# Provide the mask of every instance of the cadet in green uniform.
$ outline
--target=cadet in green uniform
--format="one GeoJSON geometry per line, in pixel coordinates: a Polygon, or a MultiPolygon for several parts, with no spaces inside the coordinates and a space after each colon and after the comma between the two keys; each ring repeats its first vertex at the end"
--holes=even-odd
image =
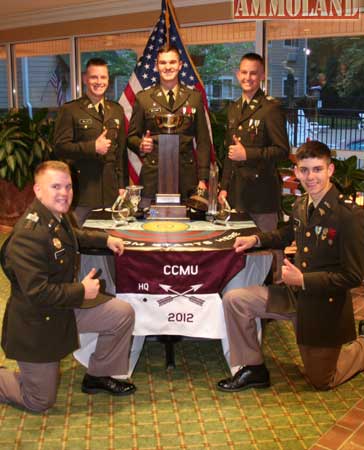
{"type": "Polygon", "coordinates": [[[155,121],[155,115],[171,113],[184,116],[181,125],[174,131],[180,136],[179,153],[179,180],[181,197],[185,200],[197,188],[206,189],[206,181],[209,175],[210,151],[211,146],[202,98],[200,92],[179,84],[178,77],[183,65],[176,47],[163,47],[159,49],[156,66],[160,77],[160,84],[150,88],[137,94],[128,132],[128,147],[143,158],[140,182],[144,187],[142,196],[153,198],[158,191],[158,142],[157,135],[162,134],[155,121]],[[196,139],[197,161],[193,154],[193,139],[196,139]]]}
{"type": "Polygon", "coordinates": [[[123,107],[117,103],[106,100],[104,96],[109,84],[109,76],[106,61],[96,58],[88,61],[83,79],[87,89],[84,96],[66,104],[60,109],[56,123],[54,142],[57,157],[69,162],[76,175],[75,214],[81,225],[92,208],[110,207],[128,183],[126,139],[123,107]]]}
{"type": "Polygon", "coordinates": [[[274,232],[237,238],[234,247],[238,253],[255,246],[283,248],[295,240],[297,247],[294,265],[285,258],[282,270],[283,285],[255,286],[230,291],[224,295],[223,302],[230,348],[231,367],[241,366],[234,376],[217,383],[220,390],[231,392],[254,387],[266,387],[270,385],[269,373],[265,366],[261,349],[257,336],[255,318],[285,319],[294,321],[296,329],[297,341],[307,377],[317,389],[330,389],[347,380],[358,372],[364,370],[364,336],[356,337],[352,303],[350,289],[361,285],[364,273],[364,212],[362,208],[346,203],[330,180],[334,170],[329,148],[320,142],[312,141],[302,145],[297,152],[297,165],[294,172],[308,194],[297,198],[289,223],[274,232]]]}
{"type": "Polygon", "coordinates": [[[235,209],[247,211],[260,229],[264,231],[270,231],[276,228],[278,219],[277,213],[280,209],[281,185],[276,166],[277,162],[286,159],[289,154],[289,145],[284,115],[277,101],[265,95],[259,86],[264,77],[264,62],[260,55],[250,52],[242,57],[239,69],[236,75],[243,91],[242,97],[230,105],[228,110],[227,123],[226,143],[228,151],[224,164],[219,200],[221,204],[227,196],[235,209]]]}
{"type": "Polygon", "coordinates": [[[79,347],[78,332],[94,332],[99,333],[96,349],[89,360],[88,369],[82,383],[82,391],[90,394],[102,391],[117,395],[131,394],[136,389],[132,383],[118,381],[110,376],[127,374],[129,367],[129,354],[134,323],[134,311],[128,303],[99,292],[100,284],[94,268],[81,282],[75,281],[75,261],[80,248],[108,248],[121,255],[124,241],[101,232],[86,232],[72,227],[66,214],[72,201],[72,183],[68,165],[58,161],[48,161],[36,168],[34,189],[36,198],[15,227],[2,252],[3,267],[11,282],[11,294],[6,306],[3,322],[1,343],[6,356],[17,361],[20,372],[15,373],[5,368],[0,368],[0,403],[11,403],[33,411],[43,411],[55,404],[59,373],[59,361],[79,347]]]}

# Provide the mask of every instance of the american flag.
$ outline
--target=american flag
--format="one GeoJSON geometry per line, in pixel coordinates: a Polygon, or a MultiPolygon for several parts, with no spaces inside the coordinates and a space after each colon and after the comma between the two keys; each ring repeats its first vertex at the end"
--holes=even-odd
{"type": "MultiPolygon", "coordinates": [[[[202,95],[204,104],[206,117],[210,135],[211,143],[212,141],[212,134],[209,116],[207,99],[203,83],[181,39],[179,28],[174,9],[170,0],[162,0],[161,10],[161,14],[157,23],[153,29],[149,38],[142,56],[137,63],[126,87],[119,101],[124,109],[128,128],[136,95],[140,91],[155,84],[159,83],[159,75],[155,66],[158,49],[166,44],[169,38],[169,44],[176,47],[179,51],[183,65],[179,75],[181,84],[192,86],[200,91],[202,95]]],[[[129,172],[131,180],[137,184],[142,164],[138,156],[129,150],[129,172]]],[[[211,161],[215,161],[215,153],[212,145],[211,150],[211,161]]]]}
{"type": "Polygon", "coordinates": [[[48,83],[56,90],[57,101],[57,105],[60,106],[65,102],[65,98],[62,85],[62,77],[60,67],[58,64],[57,66],[51,75],[48,83]]]}

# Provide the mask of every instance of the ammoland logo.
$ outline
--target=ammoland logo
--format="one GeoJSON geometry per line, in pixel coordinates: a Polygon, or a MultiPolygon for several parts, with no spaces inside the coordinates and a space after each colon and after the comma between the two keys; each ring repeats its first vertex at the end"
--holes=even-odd
{"type": "Polygon", "coordinates": [[[235,19],[321,19],[359,19],[359,0],[234,0],[233,6],[234,8],[233,14],[235,19]]]}

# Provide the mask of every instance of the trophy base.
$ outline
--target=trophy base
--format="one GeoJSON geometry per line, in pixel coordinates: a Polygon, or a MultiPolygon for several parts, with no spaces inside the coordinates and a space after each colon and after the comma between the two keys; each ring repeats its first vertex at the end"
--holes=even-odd
{"type": "Polygon", "coordinates": [[[146,219],[153,220],[176,220],[187,219],[187,211],[185,205],[167,204],[152,204],[149,211],[149,215],[146,219]]]}

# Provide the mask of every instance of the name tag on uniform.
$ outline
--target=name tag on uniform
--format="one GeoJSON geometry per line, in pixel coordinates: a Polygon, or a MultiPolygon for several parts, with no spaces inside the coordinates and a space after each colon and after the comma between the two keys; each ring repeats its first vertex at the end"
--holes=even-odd
{"type": "Polygon", "coordinates": [[[66,251],[65,252],[65,248],[63,248],[59,250],[54,253],[55,259],[57,260],[61,258],[61,257],[65,255],[66,251]]]}
{"type": "Polygon", "coordinates": [[[148,111],[151,113],[159,113],[163,110],[159,107],[155,107],[153,108],[152,108],[148,111]]]}
{"type": "Polygon", "coordinates": [[[91,125],[93,121],[92,120],[91,118],[87,118],[83,119],[79,119],[79,124],[84,125],[91,125]]]}

